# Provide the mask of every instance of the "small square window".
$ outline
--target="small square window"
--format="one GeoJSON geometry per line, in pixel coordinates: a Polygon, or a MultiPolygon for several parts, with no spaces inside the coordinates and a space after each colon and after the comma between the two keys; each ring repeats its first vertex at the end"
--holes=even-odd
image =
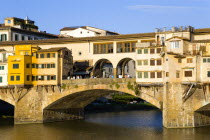
{"type": "Polygon", "coordinates": [[[20,81],[20,76],[16,76],[16,81],[20,81]]]}
{"type": "Polygon", "coordinates": [[[10,80],[13,81],[14,81],[14,76],[10,76],[10,80]]]}
{"type": "Polygon", "coordinates": [[[148,49],[144,49],[144,54],[148,54],[148,49]]]}

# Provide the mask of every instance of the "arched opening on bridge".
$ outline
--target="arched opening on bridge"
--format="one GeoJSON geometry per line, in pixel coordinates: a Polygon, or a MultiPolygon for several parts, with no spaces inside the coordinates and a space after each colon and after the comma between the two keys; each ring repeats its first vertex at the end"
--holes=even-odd
{"type": "Polygon", "coordinates": [[[109,60],[105,59],[101,59],[97,61],[93,69],[93,76],[99,78],[110,78],[114,76],[113,70],[113,66],[111,62],[109,60]]]}
{"type": "Polygon", "coordinates": [[[0,117],[4,117],[8,118],[9,116],[9,118],[13,116],[14,116],[14,106],[11,104],[2,100],[0,100],[0,117]]]}
{"type": "MultiPolygon", "coordinates": [[[[91,90],[82,91],[74,93],[73,93],[62,98],[52,103],[43,109],[43,121],[46,122],[60,121],[65,120],[69,120],[84,119],[84,112],[87,106],[95,101],[100,98],[102,98],[103,101],[103,97],[112,96],[112,94],[117,93],[120,91],[101,89],[95,89],[91,90]]],[[[136,103],[140,101],[148,104],[148,102],[141,99],[136,100],[135,102],[132,101],[127,103],[136,103]]],[[[154,108],[156,108],[157,107],[150,105],[154,108]]]]}
{"type": "Polygon", "coordinates": [[[135,78],[136,76],[135,69],[136,71],[135,62],[133,59],[129,58],[125,58],[120,61],[119,62],[117,66],[117,74],[118,78],[135,78]]]}

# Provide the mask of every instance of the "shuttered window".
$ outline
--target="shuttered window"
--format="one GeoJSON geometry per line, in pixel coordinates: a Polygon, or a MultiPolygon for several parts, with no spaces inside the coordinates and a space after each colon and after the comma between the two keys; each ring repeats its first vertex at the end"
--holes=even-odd
{"type": "Polygon", "coordinates": [[[162,78],[162,72],[157,72],[157,78],[162,78]]]}
{"type": "Polygon", "coordinates": [[[157,65],[162,65],[161,60],[162,59],[158,59],[157,61],[157,65]]]}
{"type": "Polygon", "coordinates": [[[155,72],[150,72],[150,78],[155,78],[155,72]]]}
{"type": "Polygon", "coordinates": [[[150,49],[150,54],[154,54],[155,53],[155,49],[150,49]]]}
{"type": "Polygon", "coordinates": [[[161,52],[161,48],[157,48],[156,51],[156,53],[160,53],[161,52]]]}
{"type": "Polygon", "coordinates": [[[138,78],[142,78],[142,72],[138,72],[138,78]]]}
{"type": "Polygon", "coordinates": [[[193,59],[191,58],[187,58],[187,63],[193,63],[193,59]]]}
{"type": "Polygon", "coordinates": [[[154,66],[155,65],[155,61],[156,60],[152,59],[150,61],[150,66],[154,66]]]}
{"type": "Polygon", "coordinates": [[[185,77],[192,77],[192,71],[185,71],[185,77]]]}

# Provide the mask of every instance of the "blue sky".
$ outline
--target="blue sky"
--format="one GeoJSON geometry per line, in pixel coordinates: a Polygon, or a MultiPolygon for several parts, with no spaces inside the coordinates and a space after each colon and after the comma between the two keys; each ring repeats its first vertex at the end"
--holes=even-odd
{"type": "Polygon", "coordinates": [[[50,33],[59,34],[59,30],[64,27],[70,26],[87,25],[104,29],[117,32],[124,34],[139,33],[149,32],[153,32],[155,28],[163,27],[180,26],[185,26],[190,25],[196,28],[205,28],[210,27],[210,0],[32,0],[11,0],[7,1],[1,1],[0,10],[0,23],[2,23],[5,17],[14,17],[25,18],[27,15],[30,19],[35,20],[36,24],[40,27],[40,30],[45,30],[50,33]]]}

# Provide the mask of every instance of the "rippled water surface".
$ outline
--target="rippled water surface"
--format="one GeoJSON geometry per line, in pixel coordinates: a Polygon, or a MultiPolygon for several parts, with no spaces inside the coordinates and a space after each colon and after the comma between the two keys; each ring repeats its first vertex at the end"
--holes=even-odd
{"type": "Polygon", "coordinates": [[[6,119],[0,119],[0,140],[151,140],[163,140],[210,140],[210,127],[195,128],[187,129],[166,129],[162,127],[162,112],[157,110],[151,110],[149,111],[137,111],[115,112],[101,113],[91,114],[87,114],[85,120],[69,121],[52,123],[40,124],[14,125],[13,126],[12,120],[6,119]]]}

